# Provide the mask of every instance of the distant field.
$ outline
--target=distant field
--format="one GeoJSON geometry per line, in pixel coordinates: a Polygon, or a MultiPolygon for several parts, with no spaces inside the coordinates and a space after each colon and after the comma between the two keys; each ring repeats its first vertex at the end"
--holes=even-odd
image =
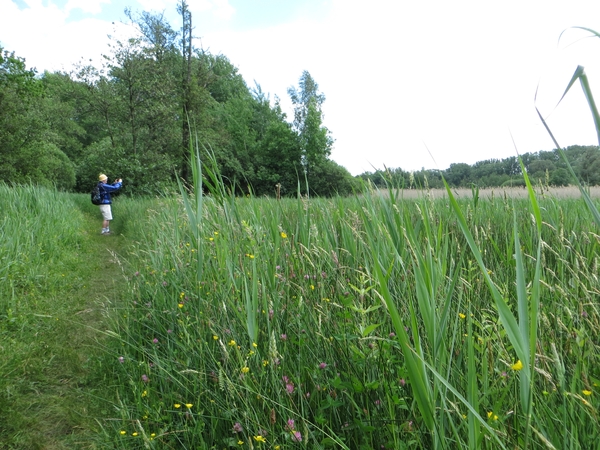
{"type": "MultiPolygon", "coordinates": [[[[482,199],[496,198],[505,196],[509,198],[528,198],[527,189],[523,187],[507,187],[505,188],[499,187],[497,188],[488,188],[479,190],[479,197],[482,199]]],[[[581,196],[579,189],[575,186],[561,187],[546,187],[542,188],[536,185],[535,190],[537,195],[564,199],[577,198],[581,196]]],[[[414,189],[406,189],[401,192],[401,197],[405,199],[415,199],[422,198],[425,193],[436,199],[447,198],[447,193],[445,189],[432,189],[428,190],[414,189]]],[[[456,198],[471,198],[473,194],[472,190],[468,188],[451,189],[456,198]]],[[[592,198],[600,198],[600,186],[594,186],[589,188],[589,193],[592,198]]],[[[385,193],[388,191],[384,189],[380,192],[385,193]]]]}

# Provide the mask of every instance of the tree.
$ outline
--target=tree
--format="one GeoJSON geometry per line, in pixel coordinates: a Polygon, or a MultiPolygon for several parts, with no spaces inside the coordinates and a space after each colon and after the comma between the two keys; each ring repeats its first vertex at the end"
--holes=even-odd
{"type": "Polygon", "coordinates": [[[299,88],[291,87],[287,89],[294,106],[294,119],[293,126],[299,136],[302,158],[302,164],[304,172],[310,186],[314,180],[312,171],[315,167],[326,162],[331,150],[333,143],[329,130],[322,125],[322,105],[325,100],[325,96],[319,92],[317,84],[308,71],[303,71],[299,81],[299,88]]]}

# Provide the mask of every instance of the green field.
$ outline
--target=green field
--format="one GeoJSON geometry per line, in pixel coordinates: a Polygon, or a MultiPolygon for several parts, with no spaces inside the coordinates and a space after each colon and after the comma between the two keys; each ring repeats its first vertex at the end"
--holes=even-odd
{"type": "Polygon", "coordinates": [[[139,199],[119,198],[114,205],[113,236],[98,236],[100,220],[88,197],[35,188],[0,186],[0,405],[0,449],[54,448],[183,449],[261,448],[265,449],[322,448],[372,449],[539,448],[578,449],[599,448],[600,347],[599,270],[600,233],[584,201],[541,192],[534,197],[519,199],[506,196],[435,198],[424,190],[416,200],[402,191],[368,192],[349,198],[280,200],[212,194],[139,199]]]}

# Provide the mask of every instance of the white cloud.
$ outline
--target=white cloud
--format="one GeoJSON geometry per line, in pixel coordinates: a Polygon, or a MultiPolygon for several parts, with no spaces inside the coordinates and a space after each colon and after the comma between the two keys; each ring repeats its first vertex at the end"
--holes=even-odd
{"type": "Polygon", "coordinates": [[[109,0],[68,0],[64,10],[68,13],[74,9],[80,9],[86,13],[97,14],[101,13],[103,4],[109,4],[112,2],[109,0]]]}

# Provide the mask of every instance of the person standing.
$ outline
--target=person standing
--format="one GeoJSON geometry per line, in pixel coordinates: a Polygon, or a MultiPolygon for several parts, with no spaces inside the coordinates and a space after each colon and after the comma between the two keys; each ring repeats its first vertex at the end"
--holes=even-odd
{"type": "Polygon", "coordinates": [[[106,235],[110,234],[109,223],[113,219],[111,207],[112,202],[110,193],[115,192],[121,188],[122,184],[122,179],[116,179],[113,184],[107,184],[108,178],[105,174],[100,174],[98,185],[102,199],[101,203],[99,207],[103,220],[101,235],[106,235]]]}

